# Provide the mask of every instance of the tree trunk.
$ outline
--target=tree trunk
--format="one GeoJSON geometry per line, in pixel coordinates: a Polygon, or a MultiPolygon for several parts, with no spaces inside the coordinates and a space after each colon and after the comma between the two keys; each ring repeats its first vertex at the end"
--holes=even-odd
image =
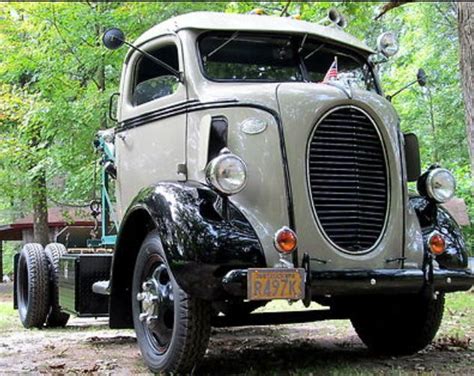
{"type": "Polygon", "coordinates": [[[458,2],[458,25],[460,45],[460,64],[462,79],[463,94],[464,98],[468,145],[470,154],[471,166],[471,175],[474,179],[474,115],[473,102],[474,98],[472,93],[474,89],[473,77],[474,63],[474,3],[470,2],[458,2]]]}
{"type": "Polygon", "coordinates": [[[3,281],[3,241],[0,240],[0,283],[4,282],[3,281]]]}
{"type": "Polygon", "coordinates": [[[31,180],[31,189],[33,208],[33,223],[34,241],[44,246],[46,246],[49,242],[48,210],[47,205],[47,192],[45,171],[41,168],[31,180]]]}

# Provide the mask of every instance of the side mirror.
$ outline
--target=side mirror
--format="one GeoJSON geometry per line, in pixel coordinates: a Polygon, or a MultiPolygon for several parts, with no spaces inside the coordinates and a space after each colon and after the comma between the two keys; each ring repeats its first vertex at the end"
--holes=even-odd
{"type": "Polygon", "coordinates": [[[115,50],[121,47],[125,42],[125,36],[122,30],[121,30],[117,28],[110,28],[104,32],[102,39],[102,41],[105,47],[111,50],[115,50]]]}
{"type": "Polygon", "coordinates": [[[102,41],[105,47],[112,50],[116,50],[124,44],[128,46],[132,49],[140,53],[161,67],[169,71],[181,82],[183,81],[182,73],[177,70],[161,60],[149,53],[141,49],[126,41],[123,31],[117,28],[110,28],[105,31],[102,37],[102,41]]]}
{"type": "Polygon", "coordinates": [[[426,72],[421,68],[420,68],[417,73],[417,80],[418,84],[422,87],[426,86],[428,78],[426,72]]]}
{"type": "Polygon", "coordinates": [[[394,97],[407,89],[417,83],[422,87],[426,86],[428,79],[425,71],[421,68],[420,68],[417,73],[416,80],[413,81],[409,83],[403,87],[393,94],[387,96],[387,100],[391,101],[394,97]]]}
{"type": "Polygon", "coordinates": [[[419,146],[418,140],[417,136],[413,133],[404,134],[404,146],[406,166],[406,171],[407,179],[410,183],[416,181],[421,174],[421,162],[419,146]]]}

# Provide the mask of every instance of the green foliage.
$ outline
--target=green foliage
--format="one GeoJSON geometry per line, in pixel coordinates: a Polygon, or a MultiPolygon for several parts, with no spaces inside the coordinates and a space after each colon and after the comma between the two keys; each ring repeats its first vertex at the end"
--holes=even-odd
{"type": "Polygon", "coordinates": [[[259,7],[268,14],[280,16],[284,9],[290,17],[300,15],[303,20],[318,22],[324,18],[331,7],[336,7],[346,15],[349,23],[347,31],[364,40],[373,48],[379,33],[393,29],[400,36],[401,51],[397,56],[379,67],[386,93],[392,93],[414,78],[419,67],[423,67],[429,75],[429,87],[425,89],[414,86],[394,99],[394,104],[401,116],[403,131],[415,131],[420,139],[423,163],[425,167],[436,161],[454,172],[459,183],[458,195],[467,200],[471,215],[474,219],[474,204],[471,193],[472,179],[470,175],[465,132],[463,106],[460,87],[459,56],[456,15],[452,2],[419,3],[409,4],[391,11],[379,21],[373,21],[382,4],[375,2],[302,2],[234,2],[29,2],[0,4],[0,154],[0,210],[7,208],[13,213],[29,212],[30,203],[28,188],[30,179],[37,169],[43,168],[47,173],[50,198],[61,201],[86,201],[93,195],[95,157],[91,143],[97,130],[112,126],[107,120],[108,97],[118,88],[121,65],[126,49],[111,52],[104,49],[100,42],[101,35],[106,28],[113,26],[123,28],[129,40],[133,40],[153,25],[178,14],[201,10],[246,13],[259,7]]]}
{"type": "Polygon", "coordinates": [[[4,275],[13,276],[13,258],[16,253],[20,251],[21,247],[21,243],[19,242],[13,242],[8,241],[10,242],[3,242],[3,273],[4,275]]]}

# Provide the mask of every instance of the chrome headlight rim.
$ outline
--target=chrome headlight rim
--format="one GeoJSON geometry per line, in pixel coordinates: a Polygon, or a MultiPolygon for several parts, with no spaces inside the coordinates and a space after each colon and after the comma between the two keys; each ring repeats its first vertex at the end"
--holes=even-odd
{"type": "Polygon", "coordinates": [[[236,155],[229,152],[224,152],[219,155],[213,159],[209,162],[206,168],[206,179],[207,183],[221,193],[227,195],[232,195],[236,194],[240,192],[246,187],[248,178],[247,171],[247,166],[245,162],[241,158],[236,155]],[[233,159],[242,165],[242,169],[244,173],[243,179],[241,184],[235,189],[227,189],[219,182],[219,178],[218,169],[221,163],[228,159],[233,159]]]}
{"type": "Polygon", "coordinates": [[[439,167],[436,167],[427,174],[426,181],[426,191],[428,196],[432,199],[439,203],[446,203],[454,197],[456,190],[456,180],[453,174],[447,169],[439,167]],[[452,179],[453,184],[453,188],[451,193],[448,198],[440,198],[436,191],[436,189],[433,184],[434,178],[441,173],[447,173],[452,179]]]}
{"type": "Polygon", "coordinates": [[[387,58],[393,57],[398,53],[399,49],[399,44],[397,35],[393,32],[384,32],[378,37],[377,42],[377,50],[381,53],[387,58]]]}

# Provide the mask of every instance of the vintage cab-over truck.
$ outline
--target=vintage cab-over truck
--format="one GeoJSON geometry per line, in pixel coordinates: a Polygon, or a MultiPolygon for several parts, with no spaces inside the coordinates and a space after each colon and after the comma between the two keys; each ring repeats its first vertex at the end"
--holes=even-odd
{"type": "MultiPolygon", "coordinates": [[[[109,29],[103,36],[105,46],[112,49],[128,44],[118,96],[117,127],[100,133],[95,146],[103,153],[102,238],[89,243],[96,253],[70,249],[57,242],[46,247],[28,243],[17,257],[15,301],[24,327],[64,326],[70,314],[90,317],[109,315],[111,328],[134,328],[144,360],[153,372],[191,372],[205,352],[212,326],[276,324],[331,319],[350,319],[362,341],[372,350],[388,354],[409,354],[424,348],[434,338],[442,318],[445,293],[470,289],[474,279],[461,231],[449,213],[440,205],[454,196],[455,182],[451,173],[435,164],[421,175],[417,138],[412,134],[402,134],[398,114],[383,92],[375,66],[397,50],[392,34],[381,35],[378,53],[341,29],[341,16],[334,11],[329,14],[334,24],[330,27],[289,18],[211,13],[193,13],[176,17],[153,27],[131,45],[119,29],[109,29]],[[319,303],[329,309],[275,313],[250,313],[273,299],[319,303]],[[409,181],[417,181],[418,195],[409,194],[409,181]],[[113,179],[115,195],[108,192],[113,179]]],[[[425,84],[422,73],[416,81],[425,84]]]]}

